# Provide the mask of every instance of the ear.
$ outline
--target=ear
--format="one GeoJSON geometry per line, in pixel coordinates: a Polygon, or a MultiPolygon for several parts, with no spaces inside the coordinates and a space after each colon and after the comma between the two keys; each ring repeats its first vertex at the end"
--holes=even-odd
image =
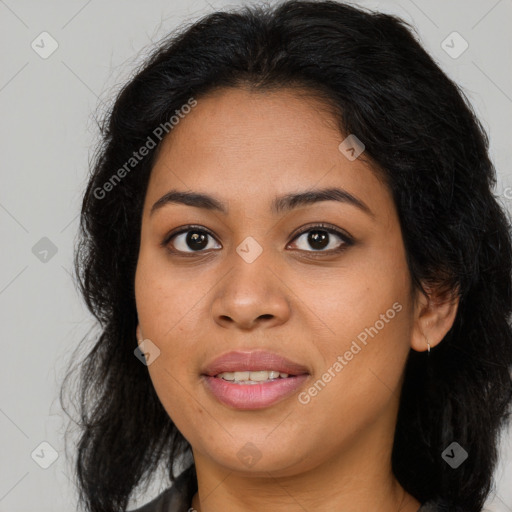
{"type": "Polygon", "coordinates": [[[414,324],[411,339],[411,348],[419,352],[426,351],[429,343],[432,348],[440,343],[451,328],[454,323],[459,303],[459,295],[458,290],[452,290],[448,292],[442,292],[436,288],[424,286],[427,295],[423,294],[419,289],[416,293],[416,298],[414,310],[414,324]]]}

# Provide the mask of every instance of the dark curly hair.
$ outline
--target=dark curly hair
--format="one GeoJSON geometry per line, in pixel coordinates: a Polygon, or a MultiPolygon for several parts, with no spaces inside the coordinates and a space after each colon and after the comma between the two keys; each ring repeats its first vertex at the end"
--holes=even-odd
{"type": "MultiPolygon", "coordinates": [[[[76,464],[81,506],[91,512],[112,512],[126,509],[130,496],[141,482],[148,482],[164,458],[170,482],[175,481],[177,463],[191,457],[190,445],[174,425],[158,399],[145,366],[135,357],[137,316],[133,286],[140,240],[142,206],[159,142],[118,182],[109,182],[149,137],[192,97],[196,100],[218,88],[245,87],[262,91],[291,87],[323,99],[338,119],[341,134],[357,134],[374,169],[390,189],[397,208],[413,286],[425,294],[432,285],[460,298],[455,322],[441,343],[428,354],[411,350],[406,366],[392,456],[392,470],[403,488],[421,502],[438,498],[472,512],[481,511],[491,488],[501,430],[509,416],[512,393],[511,271],[512,255],[509,219],[492,192],[497,180],[488,153],[488,138],[462,90],[451,81],[418,43],[412,27],[399,18],[331,1],[289,1],[272,6],[260,5],[207,15],[164,40],[148,57],[132,79],[123,87],[101,125],[102,143],[97,147],[82,206],[79,236],[75,254],[75,270],[81,294],[101,327],[93,346],[79,366],[79,395],[81,433],[76,464]],[[453,470],[440,455],[455,440],[470,453],[468,460],[453,470]]],[[[62,388],[66,390],[69,371],[62,388]]]]}

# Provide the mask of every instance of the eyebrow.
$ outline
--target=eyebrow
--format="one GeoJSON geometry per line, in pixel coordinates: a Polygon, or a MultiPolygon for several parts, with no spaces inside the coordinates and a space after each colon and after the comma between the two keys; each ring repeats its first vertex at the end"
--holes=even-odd
{"type": "MultiPolygon", "coordinates": [[[[287,212],[296,208],[324,201],[335,201],[352,205],[356,207],[373,218],[376,216],[364,202],[343,189],[333,188],[316,189],[298,193],[292,193],[281,196],[274,199],[271,205],[272,212],[276,214],[287,212]]],[[[208,194],[187,191],[171,190],[155,202],[151,208],[150,215],[167,204],[182,204],[199,208],[220,212],[226,215],[228,214],[228,208],[222,201],[208,194]]]]}

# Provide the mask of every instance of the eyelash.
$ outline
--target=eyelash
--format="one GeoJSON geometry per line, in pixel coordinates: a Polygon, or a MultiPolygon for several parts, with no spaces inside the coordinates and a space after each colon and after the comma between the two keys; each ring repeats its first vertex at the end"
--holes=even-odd
{"type": "MultiPolygon", "coordinates": [[[[294,241],[302,235],[311,231],[323,231],[337,236],[341,239],[342,243],[338,248],[327,250],[316,250],[306,251],[298,249],[299,252],[304,252],[314,257],[325,255],[330,255],[337,254],[342,252],[354,244],[354,240],[348,235],[332,225],[323,223],[307,226],[294,234],[290,243],[294,241]]],[[[162,247],[168,250],[171,254],[186,257],[194,256],[208,253],[204,250],[190,252],[171,249],[169,245],[172,239],[181,234],[187,233],[190,231],[196,231],[208,234],[218,242],[212,232],[202,226],[196,225],[186,225],[166,235],[161,243],[162,247]]]]}

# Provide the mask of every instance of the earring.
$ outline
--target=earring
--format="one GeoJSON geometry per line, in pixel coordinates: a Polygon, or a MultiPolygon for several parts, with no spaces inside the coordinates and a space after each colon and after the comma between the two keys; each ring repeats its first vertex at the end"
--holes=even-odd
{"type": "Polygon", "coordinates": [[[429,342],[428,337],[425,336],[425,337],[427,344],[428,349],[426,350],[428,350],[428,354],[430,354],[430,346],[429,342]]]}

